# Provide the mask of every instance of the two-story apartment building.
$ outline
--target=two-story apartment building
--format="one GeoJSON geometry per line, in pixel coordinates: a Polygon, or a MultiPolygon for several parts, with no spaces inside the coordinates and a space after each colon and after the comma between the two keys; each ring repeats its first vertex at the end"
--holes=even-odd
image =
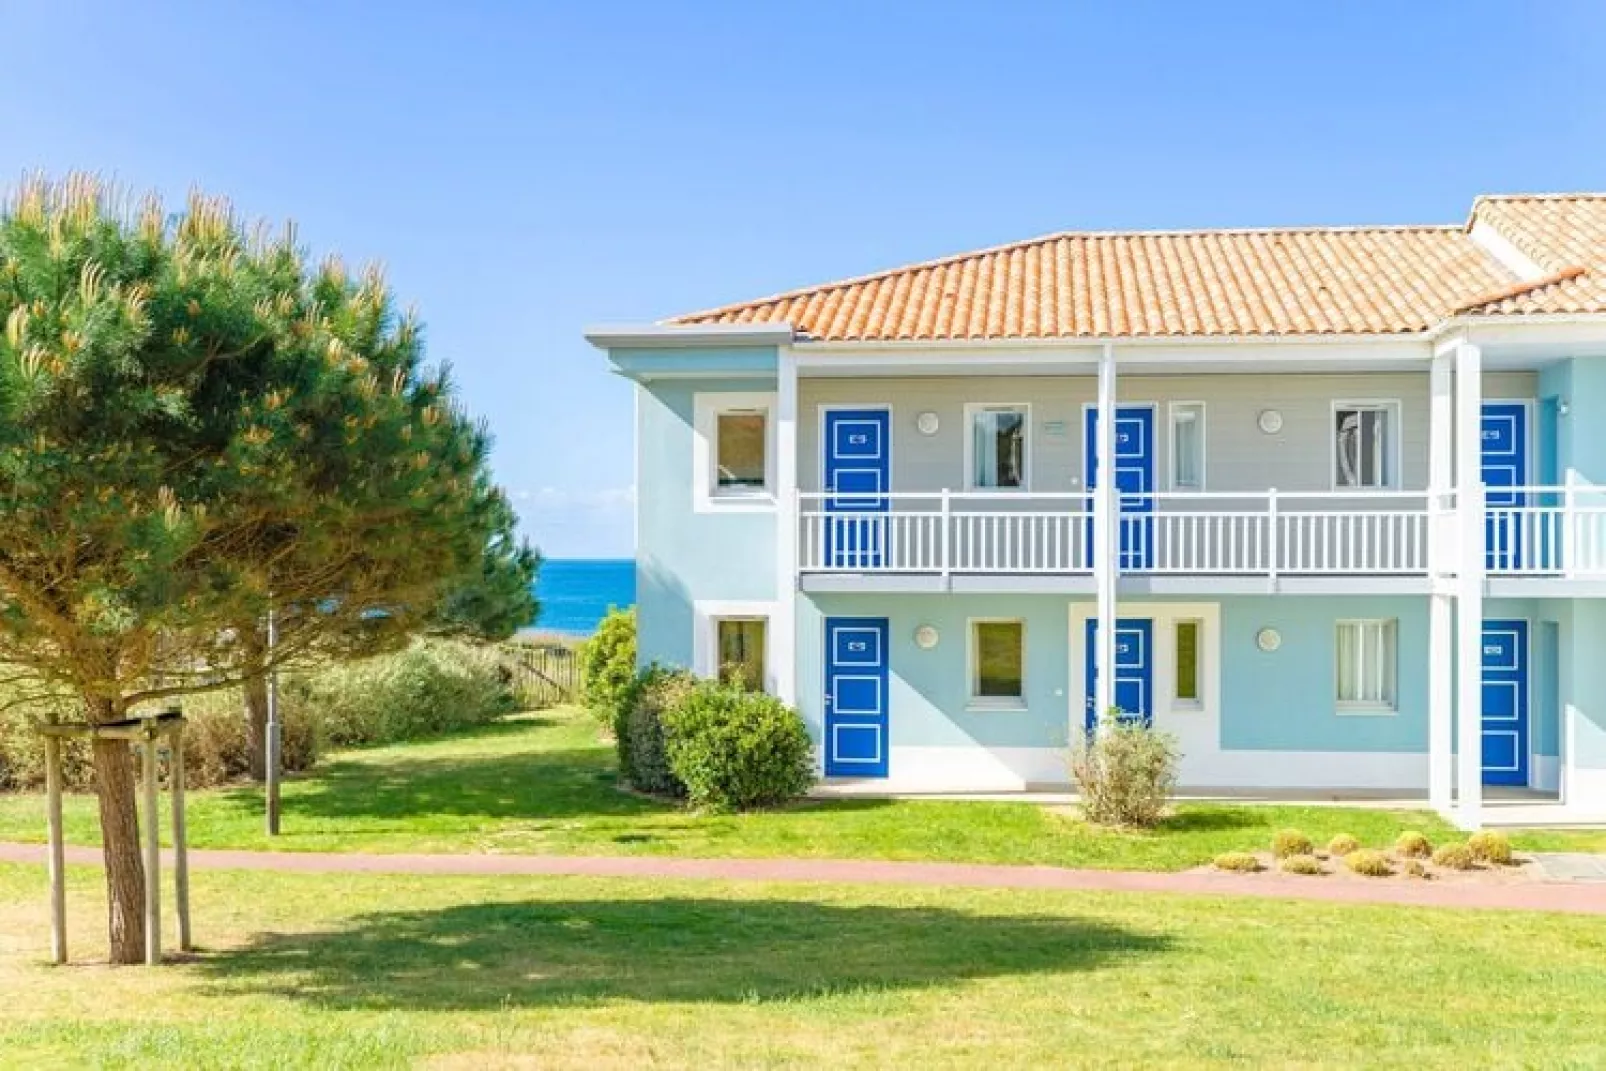
{"type": "Polygon", "coordinates": [[[1606,487],[1606,333],[1606,195],[1482,197],[1463,225],[1055,235],[674,318],[587,333],[637,389],[639,657],[713,672],[732,666],[799,707],[819,745],[822,777],[892,791],[985,791],[1065,784],[1067,743],[1112,707],[1177,735],[1189,788],[1418,791],[1467,827],[1486,821],[1485,786],[1515,786],[1554,798],[1558,820],[1606,817],[1606,487]]]}

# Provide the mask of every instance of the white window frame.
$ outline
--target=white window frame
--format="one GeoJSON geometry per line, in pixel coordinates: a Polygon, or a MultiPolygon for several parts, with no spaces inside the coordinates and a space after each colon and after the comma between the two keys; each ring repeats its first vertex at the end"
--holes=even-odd
{"type": "Polygon", "coordinates": [[[1170,649],[1167,653],[1171,661],[1170,705],[1173,710],[1196,711],[1205,708],[1204,697],[1207,691],[1207,650],[1206,620],[1201,616],[1180,615],[1167,618],[1170,637],[1170,649]],[[1180,696],[1180,665],[1177,656],[1177,641],[1179,629],[1182,624],[1195,625],[1195,697],[1185,698],[1180,696]]]}
{"type": "Polygon", "coordinates": [[[1333,634],[1334,700],[1336,711],[1339,715],[1390,716],[1398,714],[1399,698],[1399,624],[1397,618],[1352,618],[1336,620],[1333,634]],[[1349,701],[1340,699],[1339,632],[1346,628],[1358,628],[1362,630],[1357,642],[1357,652],[1362,657],[1357,666],[1365,666],[1364,656],[1367,648],[1366,630],[1370,628],[1383,628],[1388,630],[1388,639],[1393,648],[1386,657],[1391,667],[1391,676],[1385,679],[1386,689],[1390,694],[1386,701],[1357,700],[1349,701]]]}
{"type": "Polygon", "coordinates": [[[1328,478],[1332,490],[1336,492],[1357,492],[1398,490],[1403,486],[1401,469],[1402,443],[1404,435],[1402,406],[1398,399],[1335,399],[1331,404],[1326,432],[1329,443],[1328,478]],[[1340,412],[1349,409],[1383,412],[1387,419],[1384,463],[1385,469],[1383,483],[1377,486],[1350,486],[1341,484],[1338,479],[1339,455],[1338,448],[1337,419],[1340,412]]]}
{"type": "Polygon", "coordinates": [[[775,620],[778,614],[777,603],[761,601],[699,600],[693,604],[694,622],[692,670],[699,677],[717,679],[720,668],[718,664],[718,624],[725,620],[762,620],[765,624],[764,662],[762,675],[765,693],[775,694],[775,620]]]}
{"type": "Polygon", "coordinates": [[[696,512],[772,512],[776,510],[777,463],[775,418],[777,398],[775,392],[697,392],[694,397],[693,446],[693,507],[696,512]],[[760,489],[719,489],[716,472],[718,419],[722,414],[761,412],[765,415],[765,486],[760,489]]]}
{"type": "Polygon", "coordinates": [[[967,710],[988,712],[1005,711],[1023,711],[1027,709],[1028,683],[1028,636],[1026,619],[1018,617],[978,617],[966,619],[966,670],[967,710]],[[977,639],[977,626],[985,624],[1011,624],[1019,626],[1021,639],[1020,662],[1021,693],[1018,697],[1008,696],[981,696],[976,694],[979,681],[979,655],[977,639]]]}
{"type": "Polygon", "coordinates": [[[1173,401],[1168,404],[1168,443],[1170,487],[1174,491],[1201,492],[1206,490],[1207,423],[1205,401],[1173,401]],[[1193,422],[1197,428],[1198,440],[1198,479],[1196,485],[1183,486],[1178,481],[1177,430],[1180,414],[1189,411],[1194,413],[1193,422]]]}
{"type": "Polygon", "coordinates": [[[1032,407],[1030,403],[1003,402],[975,402],[964,405],[963,450],[964,480],[963,485],[967,492],[1008,494],[1030,492],[1033,484],[1033,430],[1032,407]],[[1023,485],[1018,488],[978,486],[975,481],[974,456],[974,416],[982,411],[1019,410],[1024,415],[1023,436],[1023,485]]]}

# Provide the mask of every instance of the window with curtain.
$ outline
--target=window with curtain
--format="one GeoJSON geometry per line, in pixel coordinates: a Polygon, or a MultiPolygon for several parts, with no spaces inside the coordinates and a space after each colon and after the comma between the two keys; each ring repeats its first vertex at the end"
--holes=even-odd
{"type": "Polygon", "coordinates": [[[731,618],[718,620],[716,624],[717,636],[718,671],[721,681],[738,684],[751,691],[762,691],[764,686],[766,622],[759,618],[731,618]]]}
{"type": "Polygon", "coordinates": [[[1392,487],[1393,476],[1389,461],[1392,437],[1393,407],[1386,405],[1344,405],[1335,409],[1335,486],[1341,488],[1378,489],[1392,487]]]}
{"type": "Polygon", "coordinates": [[[971,623],[971,654],[972,668],[971,695],[973,703],[984,705],[1018,706],[1024,699],[1024,622],[1017,620],[1001,621],[976,621],[971,623]]]}
{"type": "Polygon", "coordinates": [[[971,413],[972,461],[971,486],[978,489],[1001,489],[1022,488],[1026,487],[1027,455],[1027,412],[1024,407],[992,406],[974,409],[971,413]]]}
{"type": "Polygon", "coordinates": [[[716,420],[715,439],[716,493],[739,494],[764,490],[767,483],[767,413],[759,411],[731,411],[719,413],[716,420]]]}
{"type": "Polygon", "coordinates": [[[1336,636],[1336,699],[1340,707],[1395,710],[1397,666],[1396,624],[1394,620],[1339,621],[1336,636]]]}
{"type": "Polygon", "coordinates": [[[1171,409],[1172,487],[1178,490],[1199,490],[1203,489],[1204,407],[1200,403],[1175,404],[1171,409]]]}

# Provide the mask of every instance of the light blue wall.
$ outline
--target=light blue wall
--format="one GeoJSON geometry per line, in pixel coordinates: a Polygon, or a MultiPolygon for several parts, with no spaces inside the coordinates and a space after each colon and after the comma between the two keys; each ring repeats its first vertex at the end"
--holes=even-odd
{"type": "MultiPolygon", "coordinates": [[[[1427,600],[1422,597],[1306,597],[1268,596],[1221,598],[1221,747],[1228,749],[1263,750],[1421,752],[1427,749],[1427,600]],[[1399,711],[1393,715],[1361,716],[1336,714],[1333,634],[1340,618],[1388,618],[1399,619],[1399,711]],[[1255,633],[1269,625],[1282,633],[1282,646],[1273,654],[1258,650],[1255,633]]],[[[1064,746],[1070,717],[1071,657],[1068,600],[1061,596],[859,595],[816,594],[798,599],[799,705],[818,739],[822,705],[822,641],[825,615],[885,616],[889,618],[893,745],[931,746],[981,745],[1033,747],[1064,746]],[[966,639],[967,618],[989,616],[1019,617],[1027,623],[1027,706],[1023,712],[964,711],[968,691],[966,639]],[[942,636],[937,648],[923,652],[912,643],[916,627],[933,624],[942,636]]],[[[1491,601],[1490,616],[1530,616],[1527,604],[1491,601]]],[[[1130,601],[1123,610],[1138,616],[1142,602],[1130,601]]],[[[1075,657],[1082,657],[1079,637],[1075,657]]]]}
{"type": "Polygon", "coordinates": [[[1606,656],[1606,599],[1581,599],[1555,603],[1548,613],[1559,623],[1560,703],[1574,714],[1571,765],[1585,770],[1606,770],[1606,656]]]}
{"type": "Polygon", "coordinates": [[[638,659],[644,664],[653,660],[690,666],[693,656],[693,600],[771,600],[775,598],[776,518],[774,512],[700,513],[693,510],[693,442],[694,398],[698,392],[747,392],[775,390],[774,378],[680,378],[651,381],[637,387],[637,509],[638,659]]]}
{"type": "Polygon", "coordinates": [[[815,738],[819,740],[823,706],[823,629],[825,616],[884,616],[889,619],[890,651],[891,745],[896,746],[954,746],[1035,747],[1064,746],[1067,740],[1069,612],[1064,596],[871,595],[816,594],[798,599],[799,707],[815,738]],[[975,617],[1018,617],[1025,622],[1027,650],[1025,711],[968,711],[967,619],[975,617]],[[913,632],[921,625],[933,625],[941,635],[937,648],[923,651],[913,643],[913,632]]]}

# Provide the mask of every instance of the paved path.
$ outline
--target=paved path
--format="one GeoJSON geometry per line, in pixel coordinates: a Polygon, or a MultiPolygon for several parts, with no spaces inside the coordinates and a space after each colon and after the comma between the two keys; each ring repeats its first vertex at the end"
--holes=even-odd
{"type": "MultiPolygon", "coordinates": [[[[771,882],[836,883],[1250,896],[1335,902],[1606,914],[1606,888],[1582,883],[1542,882],[1480,885],[1421,882],[1363,882],[1357,879],[1232,874],[1212,872],[1164,873],[1067,869],[1051,867],[853,860],[766,859],[701,859],[634,856],[580,856],[314,853],[193,850],[188,855],[193,868],[260,870],[303,873],[386,873],[390,874],[571,876],[771,882]]],[[[0,862],[44,863],[44,845],[0,843],[0,862]]],[[[68,847],[69,863],[98,865],[101,855],[96,848],[68,847]]]]}

